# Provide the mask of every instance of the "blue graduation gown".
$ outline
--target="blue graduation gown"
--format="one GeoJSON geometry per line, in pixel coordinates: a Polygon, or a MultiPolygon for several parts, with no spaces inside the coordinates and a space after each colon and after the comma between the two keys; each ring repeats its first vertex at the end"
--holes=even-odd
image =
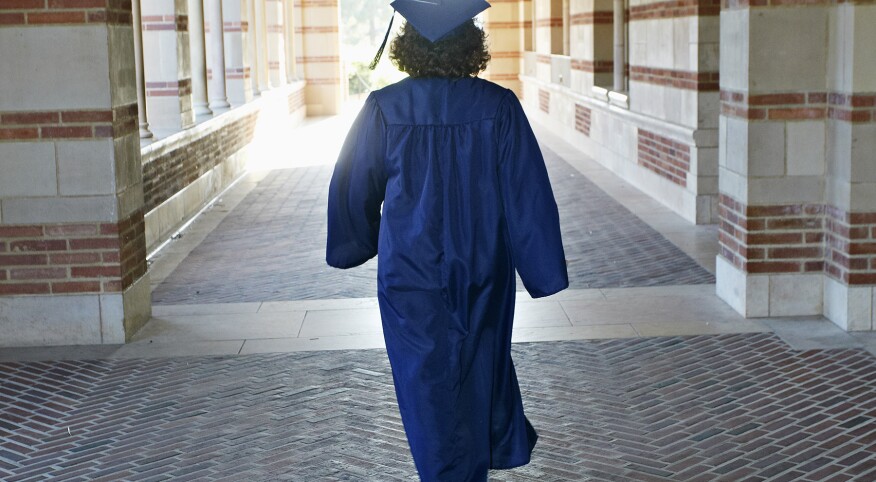
{"type": "Polygon", "coordinates": [[[356,267],[378,254],[378,299],[400,412],[417,470],[424,481],[484,481],[489,469],[511,468],[528,463],[537,435],[525,417],[510,351],[516,287],[515,267],[531,297],[549,296],[569,286],[557,211],[542,154],[519,102],[513,92],[481,79],[407,79],[372,93],[352,126],[335,167],[329,190],[327,264],[340,268],[356,267]]]}

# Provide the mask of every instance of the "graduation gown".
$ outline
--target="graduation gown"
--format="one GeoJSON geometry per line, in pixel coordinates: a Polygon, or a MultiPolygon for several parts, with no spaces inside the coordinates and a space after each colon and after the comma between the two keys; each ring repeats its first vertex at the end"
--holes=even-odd
{"type": "Polygon", "coordinates": [[[537,435],[524,415],[519,388],[510,353],[516,287],[515,268],[531,297],[549,296],[569,286],[557,208],[539,147],[517,97],[509,90],[481,79],[410,78],[370,94],[346,138],[331,180],[328,203],[327,263],[337,268],[354,268],[378,254],[378,298],[386,344],[402,419],[417,470],[424,481],[486,481],[488,470],[516,467],[528,463],[537,435]]]}

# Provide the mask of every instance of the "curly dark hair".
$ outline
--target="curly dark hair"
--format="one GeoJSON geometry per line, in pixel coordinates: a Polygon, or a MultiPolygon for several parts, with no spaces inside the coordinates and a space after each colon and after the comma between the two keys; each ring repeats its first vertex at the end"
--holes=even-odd
{"type": "Polygon", "coordinates": [[[409,23],[405,23],[400,33],[392,42],[390,48],[390,58],[399,70],[413,77],[447,77],[451,78],[474,77],[486,68],[491,57],[486,42],[486,33],[475,24],[473,20],[469,20],[456,28],[444,37],[433,43],[424,37],[409,23]]]}

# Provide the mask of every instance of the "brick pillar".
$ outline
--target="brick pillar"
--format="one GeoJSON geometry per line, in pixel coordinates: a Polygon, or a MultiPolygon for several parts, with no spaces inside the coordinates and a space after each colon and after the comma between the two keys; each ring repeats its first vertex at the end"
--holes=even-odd
{"type": "Polygon", "coordinates": [[[9,68],[0,69],[0,298],[0,346],[122,343],[150,317],[150,285],[146,271],[142,182],[140,155],[131,3],[107,2],[111,7],[93,7],[94,1],[60,10],[40,2],[6,2],[0,5],[0,56],[9,68]]]}
{"type": "MultiPolygon", "coordinates": [[[[827,163],[825,222],[825,315],[847,330],[876,330],[876,289],[876,163],[876,57],[874,27],[876,20],[876,6],[871,2],[837,4],[831,17],[828,56],[828,111],[826,139],[827,163]]],[[[800,132],[801,136],[813,135],[808,132],[800,132]]],[[[799,151],[797,155],[805,155],[806,151],[799,151]]]]}
{"type": "Polygon", "coordinates": [[[746,316],[825,315],[845,329],[873,329],[873,287],[876,282],[876,157],[876,75],[872,23],[876,18],[873,4],[810,2],[754,7],[737,1],[724,5],[721,22],[720,221],[721,252],[717,265],[718,294],[746,316]]]}
{"type": "Polygon", "coordinates": [[[610,89],[612,81],[612,64],[613,6],[611,0],[596,0],[592,1],[578,0],[572,0],[570,8],[571,49],[570,53],[572,65],[571,88],[577,92],[589,93],[594,85],[610,89]]]}
{"type": "Polygon", "coordinates": [[[195,121],[195,114],[192,107],[192,91],[190,50],[188,32],[187,0],[151,0],[141,2],[143,29],[144,67],[147,109],[152,130],[159,135],[166,135],[193,126],[195,121]]]}
{"type": "Polygon", "coordinates": [[[286,17],[284,5],[284,0],[266,0],[266,15],[267,55],[270,83],[272,87],[279,87],[287,84],[287,72],[285,43],[286,39],[284,25],[286,17]]]}
{"type": "Polygon", "coordinates": [[[308,115],[329,115],[339,113],[343,98],[342,87],[342,68],[340,60],[339,15],[337,0],[302,0],[302,21],[296,24],[296,32],[300,32],[303,38],[302,55],[303,72],[306,83],[305,91],[308,115]]]}
{"type": "Polygon", "coordinates": [[[249,34],[249,26],[245,14],[248,10],[248,0],[221,0],[224,25],[224,38],[227,99],[234,108],[252,100],[253,96],[251,81],[250,57],[247,51],[247,38],[249,34]]]}
{"type": "Polygon", "coordinates": [[[484,11],[485,29],[489,36],[491,60],[488,68],[483,77],[513,90],[519,96],[522,92],[522,86],[519,78],[525,42],[524,31],[526,24],[523,16],[525,13],[521,7],[521,1],[492,2],[492,7],[484,11]]]}

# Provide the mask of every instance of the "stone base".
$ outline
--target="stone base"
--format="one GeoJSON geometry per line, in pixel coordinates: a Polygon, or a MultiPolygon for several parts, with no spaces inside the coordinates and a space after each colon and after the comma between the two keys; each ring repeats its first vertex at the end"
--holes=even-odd
{"type": "Polygon", "coordinates": [[[816,316],[824,313],[823,274],[784,274],[754,275],[743,272],[719,255],[716,261],[716,285],[717,295],[739,313],[749,318],[795,316],[816,316]]]}
{"type": "Polygon", "coordinates": [[[847,331],[867,331],[876,329],[876,309],[874,309],[874,298],[876,298],[876,288],[869,286],[849,286],[829,277],[825,277],[824,286],[824,315],[840,327],[847,331]]]}
{"type": "Polygon", "coordinates": [[[123,344],[151,318],[151,294],[148,274],[142,277],[123,293],[43,296],[0,296],[0,330],[3,334],[0,343],[1,347],[113,344],[123,344]]]}
{"type": "Polygon", "coordinates": [[[521,76],[523,80],[523,102],[531,118],[548,127],[554,133],[623,179],[692,223],[701,224],[712,224],[717,222],[717,148],[693,147],[690,154],[691,172],[687,180],[687,188],[662,177],[638,164],[638,130],[643,129],[687,145],[695,145],[695,137],[708,137],[710,131],[699,131],[649,117],[590,98],[553,83],[545,83],[533,77],[521,76]],[[590,110],[587,135],[576,127],[576,103],[590,110]],[[714,173],[710,174],[701,171],[699,181],[695,170],[697,165],[714,165],[714,173]],[[539,93],[548,93],[547,98],[539,93]],[[711,156],[707,162],[705,156],[711,156]]]}

